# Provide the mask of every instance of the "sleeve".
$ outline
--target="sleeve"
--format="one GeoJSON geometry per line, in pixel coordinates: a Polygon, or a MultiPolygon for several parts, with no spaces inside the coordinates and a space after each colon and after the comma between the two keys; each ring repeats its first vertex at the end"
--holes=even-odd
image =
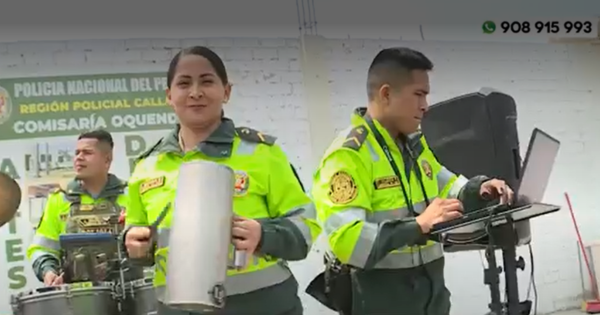
{"type": "Polygon", "coordinates": [[[59,237],[62,231],[61,230],[62,225],[60,219],[60,215],[57,211],[60,204],[61,193],[50,194],[48,199],[33,239],[27,250],[27,257],[32,263],[33,270],[38,280],[43,281],[44,274],[49,271],[57,272],[60,265],[60,250],[59,237]]]}
{"type": "Polygon", "coordinates": [[[146,211],[142,203],[140,192],[141,175],[143,171],[140,166],[141,161],[135,168],[128,182],[127,193],[127,197],[125,219],[125,223],[126,227],[125,231],[126,233],[127,229],[133,226],[148,226],[148,220],[146,211]]]}
{"type": "Polygon", "coordinates": [[[258,251],[263,254],[291,261],[304,259],[308,255],[313,243],[320,234],[321,229],[317,222],[313,203],[303,190],[301,181],[296,175],[294,170],[284,153],[279,146],[273,145],[270,149],[269,159],[268,192],[266,200],[271,218],[259,220],[262,228],[262,236],[258,251]]]}
{"type": "Polygon", "coordinates": [[[470,179],[468,179],[462,175],[456,174],[440,164],[437,159],[433,158],[432,161],[432,168],[436,175],[440,198],[451,198],[458,199],[464,204],[466,209],[485,207],[485,204],[481,203],[486,201],[480,197],[480,188],[483,183],[490,179],[485,176],[476,176],[470,179]]]}
{"type": "Polygon", "coordinates": [[[324,159],[314,176],[312,193],[319,219],[327,236],[330,247],[334,254],[342,263],[365,269],[372,268],[389,253],[398,248],[423,242],[424,237],[419,226],[413,217],[376,223],[366,221],[368,214],[373,210],[371,201],[374,188],[370,169],[361,158],[358,152],[346,149],[339,149],[324,159]]]}

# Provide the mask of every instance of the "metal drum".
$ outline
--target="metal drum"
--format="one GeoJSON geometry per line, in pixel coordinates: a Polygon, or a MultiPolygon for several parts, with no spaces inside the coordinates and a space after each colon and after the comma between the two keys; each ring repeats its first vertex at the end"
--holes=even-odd
{"type": "Polygon", "coordinates": [[[82,286],[66,285],[40,288],[21,293],[11,296],[11,304],[13,311],[13,315],[46,315],[50,314],[63,315],[119,315],[118,303],[114,298],[112,284],[100,284],[98,285],[82,286]]]}
{"type": "Polygon", "coordinates": [[[152,315],[157,313],[158,302],[157,301],[152,278],[145,278],[126,283],[124,293],[124,298],[122,304],[122,310],[125,315],[152,315]]]}
{"type": "MultiPolygon", "coordinates": [[[[202,312],[224,308],[226,294],[224,286],[229,263],[231,244],[231,225],[233,214],[233,202],[235,186],[235,174],[231,168],[217,163],[205,161],[194,161],[181,164],[169,237],[169,248],[167,270],[166,293],[163,302],[170,307],[191,312],[202,312]]],[[[233,255],[233,259],[239,268],[246,262],[243,253],[238,252],[233,255]]],[[[247,184],[248,176],[241,173],[237,175],[247,184]]]]}
{"type": "Polygon", "coordinates": [[[482,222],[483,223],[476,223],[464,226],[444,233],[444,238],[446,243],[456,245],[462,245],[471,244],[478,241],[487,236],[486,224],[482,222]]]}

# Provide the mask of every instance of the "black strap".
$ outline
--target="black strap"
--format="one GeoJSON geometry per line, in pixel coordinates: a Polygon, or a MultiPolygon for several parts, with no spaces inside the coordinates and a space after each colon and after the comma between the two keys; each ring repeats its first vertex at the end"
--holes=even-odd
{"type": "MultiPolygon", "coordinates": [[[[374,124],[371,118],[365,117],[365,120],[372,132],[378,144],[383,151],[394,173],[398,178],[409,212],[414,216],[418,215],[414,209],[414,206],[411,199],[409,197],[400,172],[396,163],[385,140],[374,124]]],[[[415,169],[417,173],[418,180],[420,184],[424,197],[427,206],[429,205],[429,201],[426,193],[424,185],[422,181],[419,166],[415,165],[415,169]]],[[[416,164],[416,161],[412,153],[412,150],[405,145],[405,149],[409,151],[408,152],[412,163],[416,164]]]]}

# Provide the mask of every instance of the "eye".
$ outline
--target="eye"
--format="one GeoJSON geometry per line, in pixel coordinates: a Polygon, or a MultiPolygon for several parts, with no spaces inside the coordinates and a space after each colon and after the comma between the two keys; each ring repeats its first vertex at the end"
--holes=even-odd
{"type": "Polygon", "coordinates": [[[177,86],[181,87],[185,87],[189,85],[189,82],[185,81],[180,81],[182,82],[178,82],[177,86]]]}

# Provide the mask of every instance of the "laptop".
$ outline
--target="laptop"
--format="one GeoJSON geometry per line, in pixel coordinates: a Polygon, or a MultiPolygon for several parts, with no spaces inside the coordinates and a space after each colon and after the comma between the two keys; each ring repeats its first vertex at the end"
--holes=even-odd
{"type": "Polygon", "coordinates": [[[515,190],[515,203],[512,207],[533,206],[529,209],[516,212],[512,214],[513,221],[518,221],[531,218],[546,213],[542,203],[541,203],[549,182],[560,147],[560,141],[540,129],[535,128],[532,133],[522,170],[522,177],[518,185],[515,190]]]}
{"type": "Polygon", "coordinates": [[[467,213],[461,217],[456,219],[438,224],[434,228],[434,233],[440,233],[488,219],[491,215],[507,212],[511,213],[512,220],[516,222],[530,219],[537,216],[557,211],[561,208],[559,207],[541,203],[551,175],[560,146],[560,141],[538,128],[535,128],[530,139],[526,155],[521,172],[522,176],[517,187],[513,187],[515,198],[512,205],[495,205],[467,213]]]}

